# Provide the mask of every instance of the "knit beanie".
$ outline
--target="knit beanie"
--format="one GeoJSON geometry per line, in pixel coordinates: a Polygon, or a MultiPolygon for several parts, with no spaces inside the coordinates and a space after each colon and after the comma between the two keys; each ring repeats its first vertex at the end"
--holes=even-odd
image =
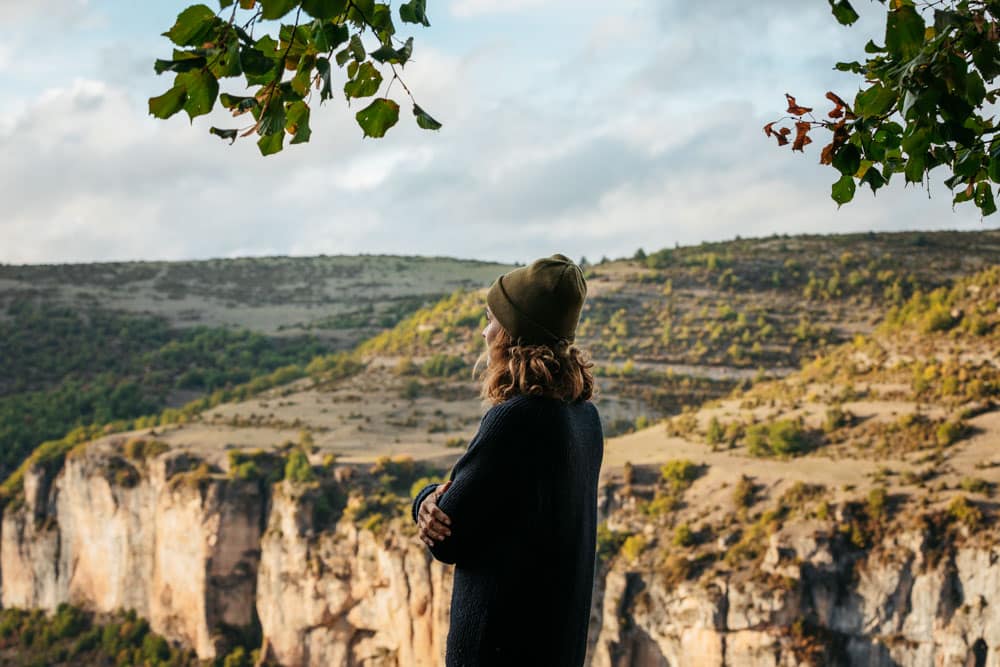
{"type": "Polygon", "coordinates": [[[575,332],[587,290],[585,279],[580,268],[562,253],[550,257],[537,260],[528,266],[519,268],[500,276],[491,286],[487,295],[487,303],[494,316],[513,340],[526,344],[554,344],[564,339],[571,344],[575,339],[575,332]]]}

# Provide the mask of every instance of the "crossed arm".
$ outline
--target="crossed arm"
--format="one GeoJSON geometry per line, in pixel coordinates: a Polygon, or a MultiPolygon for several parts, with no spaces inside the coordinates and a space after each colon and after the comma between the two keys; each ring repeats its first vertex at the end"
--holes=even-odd
{"type": "Polygon", "coordinates": [[[512,463],[517,455],[514,450],[521,436],[517,431],[521,420],[509,413],[515,408],[504,403],[491,409],[485,416],[479,430],[466,452],[455,465],[448,481],[443,484],[430,484],[420,491],[414,499],[411,511],[412,518],[420,528],[420,536],[436,559],[446,563],[453,563],[473,559],[487,551],[494,539],[505,489],[511,482],[512,463]]]}

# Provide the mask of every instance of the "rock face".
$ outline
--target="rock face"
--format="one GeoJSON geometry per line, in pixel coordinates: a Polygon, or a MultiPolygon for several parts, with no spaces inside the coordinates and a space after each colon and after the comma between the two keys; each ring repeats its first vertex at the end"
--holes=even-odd
{"type": "MultiPolygon", "coordinates": [[[[168,454],[143,465],[97,451],[71,457],[53,481],[32,470],[25,479],[25,503],[4,511],[0,555],[3,605],[52,609],[63,601],[102,611],[133,607],[159,633],[195,648],[201,658],[216,656],[224,626],[261,626],[266,656],[284,665],[432,666],[442,664],[449,617],[451,568],[432,560],[402,519],[360,529],[347,518],[319,520],[315,493],[285,481],[269,489],[263,483],[176,472],[177,461],[168,454]]],[[[981,667],[1000,665],[1000,547],[971,540],[945,550],[918,531],[892,533],[862,557],[844,558],[818,530],[774,535],[760,566],[678,583],[662,572],[639,569],[620,558],[598,570],[587,663],[593,667],[692,665],[711,667],[818,665],[981,667]]]]}
{"type": "Polygon", "coordinates": [[[118,456],[87,453],[68,459],[57,479],[48,484],[42,469],[29,470],[25,477],[25,502],[22,507],[4,511],[0,560],[3,606],[54,609],[59,603],[68,602],[98,611],[133,609],[163,635],[194,648],[200,656],[214,656],[217,642],[212,633],[223,624],[246,627],[253,623],[256,582],[265,498],[258,483],[210,477],[195,479],[184,473],[166,481],[174,460],[166,457],[152,461],[145,470],[118,456]]]}
{"type": "Polygon", "coordinates": [[[349,521],[339,521],[331,532],[316,533],[313,528],[313,501],[299,494],[286,482],[275,489],[268,525],[262,540],[257,602],[261,623],[271,657],[284,665],[406,665],[431,667],[441,665],[448,625],[452,569],[430,558],[426,549],[411,534],[403,534],[398,530],[359,530],[349,521]]]}

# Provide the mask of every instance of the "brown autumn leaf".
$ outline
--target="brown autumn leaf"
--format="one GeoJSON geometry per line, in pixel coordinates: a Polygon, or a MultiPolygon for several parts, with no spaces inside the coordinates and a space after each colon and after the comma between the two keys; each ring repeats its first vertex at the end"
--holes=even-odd
{"type": "Polygon", "coordinates": [[[801,106],[797,104],[795,97],[785,93],[788,103],[787,113],[800,116],[812,111],[812,108],[801,106]]]}
{"type": "Polygon", "coordinates": [[[820,164],[826,165],[830,165],[837,152],[843,144],[847,142],[850,137],[850,132],[845,128],[846,119],[843,119],[833,126],[833,138],[830,144],[824,147],[821,152],[820,164]]]}
{"type": "Polygon", "coordinates": [[[804,152],[804,146],[812,142],[808,135],[808,133],[811,128],[811,123],[800,121],[795,123],[796,131],[796,135],[791,150],[796,151],[804,152]]]}
{"type": "Polygon", "coordinates": [[[773,127],[777,121],[768,123],[764,126],[763,131],[768,137],[773,136],[776,138],[779,146],[783,146],[789,142],[787,138],[791,131],[789,128],[785,127],[774,129],[773,127]]]}
{"type": "Polygon", "coordinates": [[[849,105],[841,98],[833,92],[828,91],[825,97],[835,104],[835,108],[828,113],[829,118],[839,118],[844,117],[848,119],[854,119],[855,115],[851,111],[849,105]]]}

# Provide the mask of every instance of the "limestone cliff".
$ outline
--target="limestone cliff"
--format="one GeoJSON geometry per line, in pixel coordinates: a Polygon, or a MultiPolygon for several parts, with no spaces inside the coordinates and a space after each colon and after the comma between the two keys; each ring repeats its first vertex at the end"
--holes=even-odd
{"type": "MultiPolygon", "coordinates": [[[[25,503],[5,509],[0,548],[3,605],[52,609],[63,600],[98,610],[133,608],[149,619],[154,630],[196,649],[201,657],[215,656],[225,626],[250,627],[260,621],[266,658],[283,665],[442,665],[450,596],[451,568],[430,559],[403,517],[359,527],[349,512],[330,514],[315,485],[268,484],[188,471],[182,458],[171,453],[144,462],[128,461],[112,447],[94,446],[68,459],[54,480],[35,469],[25,477],[25,503]]],[[[763,666],[818,664],[977,666],[1000,665],[1000,552],[995,541],[961,527],[947,538],[931,524],[884,532],[867,549],[846,548],[834,516],[827,521],[802,518],[765,537],[762,557],[741,566],[677,573],[621,554],[598,568],[588,661],[593,667],[634,665],[763,666]]],[[[602,511],[612,525],[628,512],[625,496],[608,492],[602,511]]]]}

